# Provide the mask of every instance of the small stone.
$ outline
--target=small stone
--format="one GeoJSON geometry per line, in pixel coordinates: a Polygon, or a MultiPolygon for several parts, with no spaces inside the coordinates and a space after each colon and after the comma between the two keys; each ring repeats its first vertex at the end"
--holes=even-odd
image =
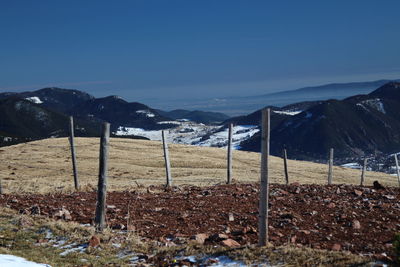
{"type": "Polygon", "coordinates": [[[100,240],[98,236],[94,235],[93,235],[89,241],[89,246],[92,247],[96,247],[100,245],[100,240]]]}
{"type": "Polygon", "coordinates": [[[211,241],[219,241],[229,239],[229,237],[225,234],[215,234],[211,236],[208,239],[211,241]]]}
{"type": "Polygon", "coordinates": [[[72,220],[72,217],[70,213],[67,209],[63,208],[62,210],[63,214],[63,219],[66,220],[72,220]]]}
{"type": "Polygon", "coordinates": [[[297,236],[293,235],[295,236],[292,236],[290,240],[292,242],[290,243],[295,243],[297,239],[297,236]]]}
{"type": "Polygon", "coordinates": [[[355,189],[354,192],[355,195],[360,196],[364,193],[363,192],[359,190],[355,189]]]}
{"type": "Polygon", "coordinates": [[[379,190],[385,189],[378,181],[374,181],[373,183],[374,189],[379,190]]]}
{"type": "Polygon", "coordinates": [[[306,230],[301,230],[298,232],[305,233],[303,234],[309,235],[310,233],[310,231],[306,230]]]}
{"type": "Polygon", "coordinates": [[[341,192],[339,186],[336,191],[336,194],[340,194],[341,192]]]}
{"type": "Polygon", "coordinates": [[[326,206],[329,208],[335,208],[336,207],[335,203],[330,203],[326,206]]]}
{"type": "Polygon", "coordinates": [[[340,251],[341,249],[341,245],[337,243],[336,243],[332,246],[332,250],[335,251],[340,251]]]}
{"type": "Polygon", "coordinates": [[[192,240],[197,243],[202,245],[209,236],[208,234],[202,233],[201,234],[197,234],[191,237],[191,241],[192,240]]]}
{"type": "Polygon", "coordinates": [[[359,221],[357,220],[353,220],[352,224],[352,228],[357,230],[360,229],[361,229],[361,225],[359,221]]]}
{"type": "Polygon", "coordinates": [[[233,213],[229,213],[228,218],[229,221],[232,222],[234,221],[234,217],[233,213]]]}
{"type": "Polygon", "coordinates": [[[222,241],[221,240],[221,244],[224,246],[230,247],[230,248],[234,247],[238,247],[241,245],[238,242],[232,239],[227,239],[222,241]]]}

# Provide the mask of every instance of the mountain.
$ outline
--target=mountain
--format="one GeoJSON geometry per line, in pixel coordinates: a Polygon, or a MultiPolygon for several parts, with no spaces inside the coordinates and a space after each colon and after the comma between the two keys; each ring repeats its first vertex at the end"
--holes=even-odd
{"type": "MultiPolygon", "coordinates": [[[[399,151],[400,147],[400,82],[391,82],[386,84],[369,94],[350,97],[343,100],[327,100],[315,105],[300,113],[287,118],[271,128],[271,154],[280,155],[283,147],[287,148],[290,154],[297,158],[304,159],[312,159],[325,158],[330,147],[334,147],[336,156],[341,157],[353,156],[379,152],[389,153],[399,151]]],[[[260,132],[251,138],[241,143],[242,150],[260,151],[260,132]]]]}
{"type": "Polygon", "coordinates": [[[117,96],[107,96],[109,97],[91,99],[75,106],[68,112],[75,117],[91,121],[108,121],[111,125],[111,129],[116,130],[119,126],[142,128],[148,130],[164,129],[173,126],[165,123],[161,124],[159,122],[172,120],[161,115],[155,110],[143,104],[135,102],[130,103],[117,96]]]}
{"type": "Polygon", "coordinates": [[[250,113],[255,110],[261,109],[267,105],[270,106],[282,107],[294,103],[309,101],[315,101],[332,99],[343,100],[343,99],[354,95],[363,94],[367,94],[379,87],[391,81],[400,81],[400,80],[375,80],[377,81],[342,83],[335,83],[309,87],[272,93],[248,96],[216,98],[212,99],[202,99],[192,100],[188,99],[186,102],[186,106],[181,105],[182,108],[187,109],[190,107],[195,107],[202,110],[207,111],[221,112],[231,116],[236,116],[250,113]]]}
{"type": "Polygon", "coordinates": [[[51,87],[49,88],[45,88],[38,90],[30,92],[14,93],[0,93],[0,99],[4,99],[12,96],[26,99],[37,104],[41,104],[42,106],[57,112],[62,113],[66,113],[70,110],[75,106],[89,100],[94,99],[94,97],[84,92],[78,90],[68,89],[63,89],[55,87],[51,87]]]}
{"type": "Polygon", "coordinates": [[[74,117],[76,136],[98,136],[100,132],[100,123],[106,121],[111,123],[111,129],[114,130],[121,126],[127,126],[138,127],[146,129],[162,129],[172,127],[169,123],[159,124],[158,122],[172,120],[160,115],[154,110],[143,104],[139,103],[129,103],[119,97],[113,96],[97,99],[87,93],[75,90],[52,87],[30,92],[14,93],[0,93],[0,112],[2,115],[0,119],[0,146],[13,144],[41,138],[68,136],[69,115],[73,115],[74,117]]]}
{"type": "MultiPolygon", "coordinates": [[[[271,126],[275,126],[281,121],[287,118],[297,114],[314,106],[323,102],[324,101],[309,101],[305,102],[301,102],[288,105],[283,107],[269,106],[263,108],[270,108],[272,112],[271,115],[271,126]]],[[[238,116],[227,119],[224,123],[226,125],[230,123],[237,125],[259,125],[261,120],[261,109],[247,115],[238,116]]]]}
{"type": "MultiPolygon", "coordinates": [[[[69,116],[51,110],[39,104],[34,103],[31,101],[13,96],[12,97],[0,99],[0,112],[2,115],[0,118],[0,143],[4,144],[7,142],[16,143],[23,141],[45,138],[67,136],[69,133],[69,116]]],[[[100,125],[95,123],[91,123],[77,119],[75,122],[75,136],[99,136],[100,125]]]]}
{"type": "Polygon", "coordinates": [[[211,112],[197,111],[199,110],[192,111],[180,109],[175,109],[177,110],[167,111],[157,110],[158,113],[166,117],[168,117],[177,120],[181,119],[185,119],[199,123],[209,124],[214,123],[219,123],[224,121],[228,119],[230,117],[225,114],[217,112],[211,112]]]}

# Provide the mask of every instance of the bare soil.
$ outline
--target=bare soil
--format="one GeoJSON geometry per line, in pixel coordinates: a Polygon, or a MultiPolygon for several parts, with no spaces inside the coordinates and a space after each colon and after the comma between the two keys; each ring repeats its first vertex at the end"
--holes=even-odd
{"type": "MultiPolygon", "coordinates": [[[[269,239],[275,246],[290,243],[302,246],[332,250],[349,251],[353,253],[371,255],[377,257],[384,253],[392,257],[392,243],[394,234],[400,232],[400,189],[391,187],[380,189],[347,185],[337,185],[325,186],[312,184],[303,186],[296,183],[288,186],[273,183],[270,188],[269,239]]],[[[257,244],[258,184],[235,184],[201,188],[196,186],[175,187],[166,191],[159,187],[149,187],[147,192],[124,191],[107,193],[107,223],[112,228],[124,228],[133,229],[138,235],[167,244],[187,242],[193,235],[205,233],[211,236],[215,234],[224,234],[243,245],[257,244]]],[[[68,194],[59,193],[42,195],[38,194],[14,195],[7,194],[0,196],[0,205],[14,209],[26,214],[38,214],[54,218],[63,207],[70,212],[72,221],[83,223],[92,223],[96,200],[96,192],[77,192],[68,194]]],[[[211,237],[206,240],[206,245],[221,242],[217,237],[211,237]]]]}

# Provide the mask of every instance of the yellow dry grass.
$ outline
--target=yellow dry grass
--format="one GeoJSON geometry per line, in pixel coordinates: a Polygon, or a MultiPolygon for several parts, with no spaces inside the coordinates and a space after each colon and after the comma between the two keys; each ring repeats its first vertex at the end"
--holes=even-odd
{"type": "MultiPolygon", "coordinates": [[[[65,191],[73,190],[72,165],[71,161],[69,143],[67,138],[53,138],[0,148],[0,175],[4,192],[11,193],[36,192],[41,193],[53,192],[58,190],[65,191]]],[[[127,190],[136,188],[140,185],[160,185],[165,183],[165,172],[162,143],[157,141],[135,140],[120,138],[110,138],[110,152],[108,172],[109,176],[108,185],[109,190],[127,190]]],[[[186,184],[204,186],[226,182],[226,149],[180,145],[169,145],[173,180],[174,185],[181,185],[186,184]]],[[[99,144],[99,138],[76,138],[76,146],[79,177],[81,185],[85,188],[97,187],[99,144]]],[[[234,151],[233,158],[233,177],[236,182],[245,183],[258,182],[260,175],[260,154],[251,152],[234,151]]],[[[288,160],[290,182],[311,183],[327,183],[327,165],[302,161],[288,160]]],[[[335,183],[344,183],[359,184],[361,171],[335,166],[333,179],[335,183]]],[[[284,179],[282,158],[271,157],[270,170],[270,178],[272,183],[283,183],[284,179]]],[[[371,185],[374,180],[379,180],[382,184],[396,186],[396,178],[387,174],[374,172],[366,172],[366,185],[371,185]]]]}

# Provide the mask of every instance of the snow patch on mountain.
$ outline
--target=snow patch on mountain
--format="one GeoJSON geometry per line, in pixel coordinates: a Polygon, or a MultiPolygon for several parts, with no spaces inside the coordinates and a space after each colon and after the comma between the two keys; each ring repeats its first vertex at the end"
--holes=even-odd
{"type": "Polygon", "coordinates": [[[379,98],[375,98],[377,99],[371,99],[365,100],[355,105],[360,106],[367,110],[366,106],[367,106],[376,110],[382,113],[386,114],[386,112],[384,106],[382,102],[379,98]]]}
{"type": "Polygon", "coordinates": [[[35,97],[29,97],[24,99],[27,100],[33,103],[38,104],[42,104],[43,102],[39,97],[33,96],[35,97]]]}
{"type": "Polygon", "coordinates": [[[279,114],[293,116],[298,114],[302,112],[303,111],[295,111],[287,110],[284,110],[280,111],[273,111],[274,113],[279,114]]]}
{"type": "Polygon", "coordinates": [[[147,117],[155,117],[155,114],[151,112],[148,110],[137,110],[136,113],[139,114],[143,114],[147,117]]]}

